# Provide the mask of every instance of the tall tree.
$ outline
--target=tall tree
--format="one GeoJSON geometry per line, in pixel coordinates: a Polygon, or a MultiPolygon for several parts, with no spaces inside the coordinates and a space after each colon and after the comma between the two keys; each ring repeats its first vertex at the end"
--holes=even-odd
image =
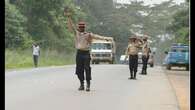
{"type": "Polygon", "coordinates": [[[27,20],[27,18],[20,13],[20,12],[14,5],[10,4],[8,0],[6,0],[5,3],[5,47],[8,48],[25,48],[31,45],[32,42],[31,37],[26,31],[26,27],[25,24],[27,20]]]}

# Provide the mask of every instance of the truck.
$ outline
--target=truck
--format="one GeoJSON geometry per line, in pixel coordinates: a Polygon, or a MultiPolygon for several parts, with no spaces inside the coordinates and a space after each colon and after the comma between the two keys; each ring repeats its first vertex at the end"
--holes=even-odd
{"type": "MultiPolygon", "coordinates": [[[[105,40],[93,39],[91,46],[91,63],[94,64],[99,64],[101,62],[108,62],[110,64],[114,64],[115,60],[115,56],[116,50],[115,42],[113,38],[114,37],[107,37],[107,38],[111,39],[107,41],[105,40]]],[[[104,35],[103,37],[105,37],[104,35]]]]}
{"type": "Polygon", "coordinates": [[[169,71],[170,69],[171,71],[171,67],[175,66],[180,67],[185,67],[187,71],[188,69],[189,71],[189,47],[188,45],[179,43],[180,44],[172,44],[171,48],[170,48],[169,52],[165,51],[166,56],[163,63],[169,71]]]}

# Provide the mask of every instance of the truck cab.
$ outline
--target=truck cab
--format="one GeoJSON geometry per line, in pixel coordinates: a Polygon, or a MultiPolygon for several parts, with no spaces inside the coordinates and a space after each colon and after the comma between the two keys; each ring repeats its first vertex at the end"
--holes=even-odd
{"type": "Polygon", "coordinates": [[[106,41],[104,40],[96,40],[96,39],[92,41],[91,48],[91,63],[94,64],[99,64],[101,62],[108,62],[109,64],[113,64],[115,59],[115,52],[116,50],[115,43],[112,37],[107,37],[113,40],[106,41]]]}
{"type": "Polygon", "coordinates": [[[184,44],[173,44],[170,49],[169,52],[165,52],[165,54],[167,54],[165,58],[164,63],[165,64],[167,69],[170,70],[171,68],[171,67],[175,66],[182,67],[186,67],[186,70],[189,70],[189,46],[184,44]]]}

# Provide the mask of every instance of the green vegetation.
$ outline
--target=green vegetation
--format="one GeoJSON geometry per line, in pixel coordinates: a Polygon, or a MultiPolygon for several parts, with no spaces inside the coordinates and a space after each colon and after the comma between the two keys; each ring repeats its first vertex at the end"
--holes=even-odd
{"type": "Polygon", "coordinates": [[[5,56],[6,56],[5,63],[6,61],[5,68],[16,68],[31,67],[33,66],[32,57],[32,49],[28,49],[32,47],[32,43],[34,42],[38,43],[41,49],[40,66],[58,65],[71,64],[75,61],[73,60],[74,44],[74,38],[73,34],[69,32],[66,26],[66,18],[63,14],[64,6],[70,6],[74,13],[73,18],[74,20],[78,20],[80,18],[85,15],[81,11],[77,9],[72,0],[5,0],[5,47],[6,51],[5,56]]]}
{"type": "Polygon", "coordinates": [[[184,9],[184,10],[179,11],[173,16],[173,20],[174,19],[172,23],[168,28],[167,26],[167,30],[169,33],[174,35],[174,39],[177,43],[178,42],[186,44],[189,44],[189,7],[186,6],[187,5],[189,4],[186,4],[184,9]]]}
{"type": "MultiPolygon", "coordinates": [[[[127,45],[127,41],[128,37],[136,33],[141,34],[146,34],[150,36],[152,41],[151,46],[156,47],[157,49],[156,56],[161,56],[156,60],[162,60],[162,55],[165,50],[173,43],[189,43],[189,2],[190,1],[186,0],[186,2],[179,5],[175,4],[172,0],[166,1],[160,4],[156,4],[152,7],[143,5],[143,2],[139,2],[133,1],[128,5],[119,5],[120,7],[116,8],[117,4],[112,1],[114,0],[5,0],[5,36],[6,58],[6,68],[30,67],[32,66],[31,49],[29,49],[32,45],[33,42],[37,42],[40,46],[42,55],[48,55],[47,58],[50,59],[46,61],[45,57],[41,56],[40,60],[40,65],[43,66],[55,64],[60,65],[72,63],[67,55],[62,53],[74,53],[74,38],[73,33],[69,32],[67,26],[67,17],[63,15],[64,13],[64,7],[68,7],[71,11],[72,15],[71,17],[76,24],[80,20],[86,21],[87,25],[87,31],[106,36],[110,36],[114,38],[116,42],[117,50],[117,59],[122,53],[123,55],[127,45]],[[57,59],[55,59],[54,55],[57,55],[57,59]],[[48,49],[50,53],[46,53],[48,49]]],[[[73,54],[69,54],[71,58],[73,54]]]]}
{"type": "MultiPolygon", "coordinates": [[[[28,49],[30,50],[6,50],[5,55],[5,67],[6,69],[23,68],[30,68],[34,67],[32,55],[32,50],[28,49]]],[[[73,53],[68,53],[62,52],[60,53],[56,51],[45,50],[41,52],[41,56],[39,58],[39,66],[55,66],[59,65],[74,64],[75,62],[75,58],[73,53]]]]}

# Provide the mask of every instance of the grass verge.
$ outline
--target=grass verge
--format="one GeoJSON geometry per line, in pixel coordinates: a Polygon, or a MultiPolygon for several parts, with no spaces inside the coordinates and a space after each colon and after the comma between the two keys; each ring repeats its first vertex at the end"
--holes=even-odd
{"type": "MultiPolygon", "coordinates": [[[[30,68],[34,67],[32,55],[32,50],[28,49],[29,50],[10,50],[6,49],[5,52],[5,69],[15,69],[26,68],[30,68]]],[[[48,66],[58,66],[70,64],[74,64],[75,62],[75,57],[74,53],[56,52],[58,51],[52,50],[42,50],[39,59],[39,67],[48,66]]]]}

